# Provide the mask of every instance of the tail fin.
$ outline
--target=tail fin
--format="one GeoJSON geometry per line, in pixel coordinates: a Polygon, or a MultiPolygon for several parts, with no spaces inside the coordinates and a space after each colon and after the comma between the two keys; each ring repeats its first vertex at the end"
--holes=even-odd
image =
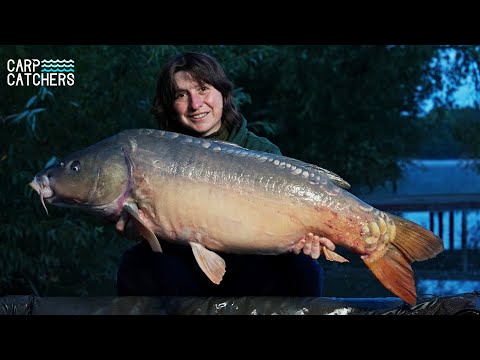
{"type": "Polygon", "coordinates": [[[432,232],[413,222],[394,215],[387,214],[394,222],[396,226],[396,234],[395,238],[391,239],[389,244],[386,248],[386,252],[364,258],[364,262],[373,273],[386,288],[407,302],[412,305],[416,303],[416,292],[413,271],[410,264],[415,261],[423,261],[434,257],[438,254],[443,251],[443,240],[438,237],[432,232]]]}

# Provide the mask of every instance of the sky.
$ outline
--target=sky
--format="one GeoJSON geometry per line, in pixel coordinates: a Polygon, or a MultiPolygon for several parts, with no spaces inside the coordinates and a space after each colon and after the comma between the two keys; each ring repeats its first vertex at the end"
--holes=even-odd
{"type": "MultiPolygon", "coordinates": [[[[454,98],[457,106],[461,108],[466,107],[470,107],[474,106],[475,100],[479,98],[480,94],[477,93],[475,89],[474,81],[472,76],[468,76],[464,81],[464,84],[457,89],[454,93],[454,98]]],[[[444,52],[449,56],[442,58],[441,62],[443,68],[447,69],[451,67],[456,58],[456,51],[452,49],[449,49],[444,52]]],[[[433,107],[433,100],[426,100],[423,105],[422,108],[425,113],[428,113],[433,107]]],[[[444,77],[443,81],[447,81],[444,77]]],[[[446,95],[440,95],[443,97],[446,95]]]]}
{"type": "MultiPolygon", "coordinates": [[[[479,95],[476,93],[473,81],[471,77],[470,77],[465,80],[465,84],[459,88],[454,94],[454,98],[457,106],[461,108],[466,107],[471,107],[474,105],[475,97],[479,95]]],[[[423,103],[422,110],[427,114],[433,107],[433,100],[428,100],[423,103]]]]}

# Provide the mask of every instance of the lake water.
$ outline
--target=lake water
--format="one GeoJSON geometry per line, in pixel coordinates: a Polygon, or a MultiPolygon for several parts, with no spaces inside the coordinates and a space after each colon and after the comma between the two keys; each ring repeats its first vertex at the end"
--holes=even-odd
{"type": "Polygon", "coordinates": [[[440,296],[448,296],[460,294],[469,292],[480,291],[480,280],[439,280],[423,279],[418,281],[417,286],[417,294],[430,294],[440,296]]]}

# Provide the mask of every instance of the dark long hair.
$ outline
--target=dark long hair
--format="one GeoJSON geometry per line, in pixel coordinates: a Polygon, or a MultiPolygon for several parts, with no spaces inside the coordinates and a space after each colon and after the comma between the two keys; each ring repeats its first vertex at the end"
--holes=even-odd
{"type": "Polygon", "coordinates": [[[184,71],[190,74],[194,80],[201,84],[205,83],[211,85],[221,93],[223,97],[223,102],[222,121],[230,130],[241,125],[242,119],[241,115],[237,111],[233,99],[233,93],[234,85],[227,77],[222,67],[216,59],[209,55],[201,53],[187,52],[176,56],[169,60],[162,68],[158,79],[156,92],[151,110],[151,112],[157,119],[159,128],[167,131],[186,132],[179,123],[174,107],[175,96],[174,75],[179,71],[184,71]]]}

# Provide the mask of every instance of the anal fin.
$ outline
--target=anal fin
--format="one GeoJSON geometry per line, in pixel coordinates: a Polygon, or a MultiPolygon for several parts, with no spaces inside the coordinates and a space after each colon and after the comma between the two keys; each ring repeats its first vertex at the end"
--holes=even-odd
{"type": "Polygon", "coordinates": [[[349,262],[348,260],[333,251],[329,250],[326,246],[322,246],[322,249],[326,259],[330,261],[341,262],[339,263],[349,262]]]}

